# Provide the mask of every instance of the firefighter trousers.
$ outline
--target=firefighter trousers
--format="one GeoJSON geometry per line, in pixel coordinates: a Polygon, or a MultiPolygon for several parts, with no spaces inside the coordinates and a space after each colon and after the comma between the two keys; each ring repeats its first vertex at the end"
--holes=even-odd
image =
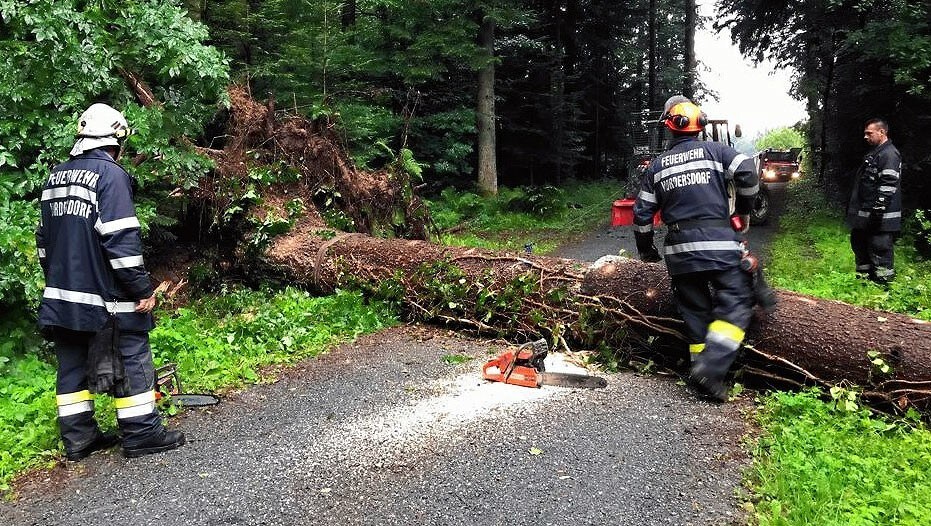
{"type": "Polygon", "coordinates": [[[723,381],[736,357],[745,332],[751,321],[754,302],[752,286],[752,276],[738,267],[728,269],[679,274],[671,277],[674,294],[680,314],[686,325],[693,372],[697,366],[707,376],[717,381],[723,381]]]}
{"type": "Polygon", "coordinates": [[[857,275],[862,276],[879,283],[887,283],[894,278],[894,249],[895,233],[877,231],[866,229],[852,229],[850,239],[851,247],[854,254],[857,275]]]}
{"type": "MultiPolygon", "coordinates": [[[[76,331],[56,327],[52,335],[58,362],[58,370],[56,386],[59,430],[67,453],[79,451],[93,442],[101,433],[94,417],[94,395],[89,391],[85,372],[88,353],[88,345],[93,333],[76,331]]],[[[155,406],[155,376],[148,333],[124,331],[120,333],[118,346],[129,382],[128,390],[120,388],[113,394],[123,446],[132,447],[159,437],[166,431],[155,406]]]]}

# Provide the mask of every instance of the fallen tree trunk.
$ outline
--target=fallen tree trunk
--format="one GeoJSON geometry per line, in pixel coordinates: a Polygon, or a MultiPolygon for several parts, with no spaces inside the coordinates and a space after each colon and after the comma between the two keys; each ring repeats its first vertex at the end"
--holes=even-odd
{"type": "MultiPolygon", "coordinates": [[[[217,162],[217,175],[224,180],[245,180],[249,174],[248,159],[260,149],[267,164],[285,160],[298,174],[295,182],[267,192],[268,209],[255,215],[261,221],[271,209],[298,222],[289,235],[277,238],[266,252],[267,263],[288,279],[326,290],[347,286],[360,288],[387,300],[399,302],[413,318],[446,322],[514,338],[531,338],[546,333],[555,344],[602,348],[623,356],[644,351],[657,360],[686,362],[681,329],[669,290],[668,276],[662,266],[631,260],[616,261],[593,270],[576,261],[437,246],[426,242],[378,239],[358,234],[340,234],[323,228],[323,219],[311,201],[326,188],[356,229],[422,238],[427,236],[429,217],[403,171],[362,172],[353,168],[330,128],[293,116],[278,124],[272,100],[265,107],[253,101],[243,87],[231,87],[230,133],[223,150],[193,146],[217,162]],[[287,211],[286,201],[303,198],[301,219],[287,211]]],[[[896,407],[931,406],[931,326],[901,315],[877,312],[780,291],[780,306],[773,316],[761,320],[750,329],[742,369],[755,377],[796,385],[853,383],[864,388],[867,398],[896,407]]],[[[145,107],[160,105],[141,76],[123,70],[124,79],[145,107]]],[[[198,190],[204,199],[217,199],[215,189],[206,183],[198,190]]]]}
{"type": "MultiPolygon", "coordinates": [[[[416,319],[445,322],[513,338],[528,338],[544,334],[556,344],[606,348],[621,354],[647,352],[667,363],[687,358],[665,267],[620,257],[595,269],[579,261],[435,245],[428,242],[374,238],[360,234],[337,234],[306,224],[275,240],[266,253],[266,262],[289,280],[326,291],[338,288],[355,287],[400,304],[416,319]]],[[[746,375],[784,385],[857,385],[869,401],[894,407],[931,408],[931,324],[902,315],[880,312],[779,290],[779,306],[773,315],[759,316],[747,334],[747,348],[740,362],[746,375]],[[879,371],[882,364],[890,366],[889,373],[879,371]]]]}

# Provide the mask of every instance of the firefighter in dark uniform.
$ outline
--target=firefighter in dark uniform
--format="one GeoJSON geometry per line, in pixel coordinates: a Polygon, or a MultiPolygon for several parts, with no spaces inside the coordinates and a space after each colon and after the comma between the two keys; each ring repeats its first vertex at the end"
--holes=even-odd
{"type": "Polygon", "coordinates": [[[121,112],[104,104],[93,104],[80,116],[77,138],[68,160],[52,170],[41,196],[41,219],[36,233],[38,254],[46,282],[38,314],[39,325],[53,340],[58,361],[56,393],[59,428],[68,460],[81,460],[95,451],[113,446],[121,439],[123,453],[130,457],[172,449],[184,444],[183,433],[166,430],[155,406],[155,373],[147,334],[154,326],[152,312],[156,302],[150,277],[144,266],[139,223],[135,214],[131,176],[117,163],[123,138],[131,132],[121,112]],[[117,345],[127,379],[112,389],[120,434],[102,433],[94,417],[94,402],[85,369],[92,337],[106,325],[112,315],[119,329],[117,345]]]}
{"type": "Polygon", "coordinates": [[[635,236],[640,259],[658,262],[661,258],[653,242],[653,216],[658,210],[668,228],[663,253],[678,307],[686,326],[691,359],[690,382],[701,394],[717,401],[727,400],[725,378],[741,344],[751,319],[754,300],[751,275],[739,268],[743,253],[740,234],[746,232],[755,196],[759,189],[759,179],[752,159],[721,143],[699,140],[698,135],[705,127],[707,118],[698,106],[690,102],[681,102],[671,107],[664,115],[664,122],[675,138],[671,148],[654,159],[644,175],[634,207],[635,236]],[[740,232],[735,231],[730,219],[732,203],[743,224],[740,232]]]}
{"type": "Polygon", "coordinates": [[[887,284],[894,279],[894,241],[900,231],[902,205],[900,188],[901,172],[901,160],[900,153],[888,138],[888,124],[880,119],[872,119],[865,125],[864,138],[872,148],[866,155],[857,173],[847,211],[847,223],[851,230],[851,246],[854,253],[857,276],[882,284],[887,284]]]}

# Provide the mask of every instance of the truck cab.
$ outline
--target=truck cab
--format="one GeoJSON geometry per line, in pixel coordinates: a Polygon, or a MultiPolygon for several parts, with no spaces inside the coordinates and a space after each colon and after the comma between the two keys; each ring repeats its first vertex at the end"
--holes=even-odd
{"type": "Polygon", "coordinates": [[[765,149],[758,153],[758,161],[760,180],[766,182],[787,182],[801,178],[800,163],[800,148],[784,149],[771,149],[765,149]]]}

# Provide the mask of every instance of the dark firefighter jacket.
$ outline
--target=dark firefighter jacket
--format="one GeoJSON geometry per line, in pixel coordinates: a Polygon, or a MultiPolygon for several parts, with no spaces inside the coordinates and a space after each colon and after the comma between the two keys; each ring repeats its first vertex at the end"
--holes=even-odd
{"type": "Polygon", "coordinates": [[[901,172],[901,154],[889,140],[875,147],[866,155],[857,173],[847,211],[847,223],[849,227],[857,229],[873,229],[886,232],[898,232],[901,228],[902,205],[900,188],[901,172]]]}
{"type": "Polygon", "coordinates": [[[102,149],[95,149],[74,157],[53,169],[41,195],[41,219],[36,235],[38,253],[47,283],[39,309],[39,325],[43,327],[58,326],[74,330],[94,332],[102,328],[112,312],[116,315],[122,330],[147,331],[154,327],[151,313],[134,313],[136,301],[150,297],[153,292],[152,283],[143,263],[140,229],[133,203],[131,176],[102,149]]]}
{"type": "Polygon", "coordinates": [[[660,210],[662,220],[669,228],[665,241],[663,254],[669,273],[673,275],[692,272],[727,269],[738,265],[742,254],[739,235],[728,225],[731,213],[727,187],[732,183],[736,191],[736,214],[744,215],[750,214],[759,186],[759,178],[752,159],[721,143],[700,141],[693,137],[684,137],[676,140],[669,150],[655,158],[644,174],[634,208],[634,222],[638,248],[642,254],[646,247],[653,251],[653,214],[660,210]]]}

